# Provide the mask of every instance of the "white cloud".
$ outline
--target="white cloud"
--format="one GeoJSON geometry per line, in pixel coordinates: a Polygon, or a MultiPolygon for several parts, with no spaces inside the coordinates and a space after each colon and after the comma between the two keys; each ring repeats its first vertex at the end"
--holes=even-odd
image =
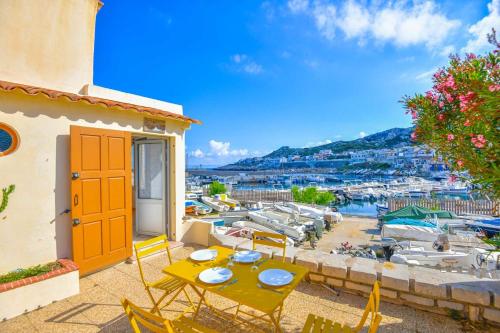
{"type": "Polygon", "coordinates": [[[440,52],[440,55],[443,56],[447,57],[454,53],[455,53],[455,47],[452,45],[448,45],[444,47],[443,48],[440,52]]]}
{"type": "Polygon", "coordinates": [[[235,54],[230,57],[231,61],[233,64],[233,68],[237,71],[241,72],[246,72],[246,73],[255,75],[259,74],[263,71],[263,67],[259,64],[254,61],[248,56],[245,54],[235,54]]]}
{"type": "Polygon", "coordinates": [[[212,139],[212,140],[209,141],[209,145],[211,152],[206,156],[238,156],[240,157],[248,155],[249,153],[248,149],[230,149],[230,142],[226,142],[218,141],[212,139]]]}
{"type": "Polygon", "coordinates": [[[332,141],[328,139],[326,139],[321,141],[315,142],[309,142],[302,148],[307,148],[319,146],[327,144],[332,143],[332,141]]]}
{"type": "Polygon", "coordinates": [[[213,153],[218,156],[225,156],[229,155],[230,142],[223,142],[214,140],[210,140],[209,143],[210,148],[212,152],[213,153]]]}
{"type": "Polygon", "coordinates": [[[247,55],[243,54],[236,54],[232,56],[231,55],[231,59],[234,63],[238,64],[245,60],[247,57],[247,55]]]}
{"type": "Polygon", "coordinates": [[[309,1],[307,0],[289,0],[288,3],[288,8],[289,8],[291,12],[296,13],[306,11],[309,5],[309,1]]]}
{"type": "Polygon", "coordinates": [[[438,69],[434,68],[428,71],[423,72],[419,74],[414,78],[417,80],[427,80],[431,78],[432,76],[437,70],[438,69]]]}
{"type": "Polygon", "coordinates": [[[190,155],[191,156],[197,158],[201,158],[205,157],[205,156],[204,152],[200,149],[196,149],[196,150],[191,152],[190,155]]]}
{"type": "Polygon", "coordinates": [[[316,26],[320,33],[323,37],[329,40],[333,40],[335,36],[336,24],[336,7],[330,4],[316,3],[316,4],[312,12],[315,22],[316,26]]]}
{"type": "Polygon", "coordinates": [[[309,67],[313,69],[316,69],[319,65],[319,63],[318,62],[314,60],[310,60],[306,59],[305,61],[304,59],[304,64],[309,67]]]}
{"type": "Polygon", "coordinates": [[[232,156],[247,156],[249,152],[248,153],[248,149],[235,149],[237,150],[232,150],[228,153],[232,156]]]}
{"type": "Polygon", "coordinates": [[[362,138],[366,137],[367,134],[363,131],[362,131],[360,132],[359,133],[359,137],[362,138]]]}
{"type": "Polygon", "coordinates": [[[243,66],[243,71],[250,74],[258,74],[262,72],[262,66],[252,61],[243,66]]]}
{"type": "Polygon", "coordinates": [[[345,34],[347,38],[351,38],[361,36],[365,34],[370,28],[371,22],[371,18],[368,10],[354,1],[348,1],[343,7],[338,22],[338,26],[342,29],[345,34]]]}
{"type": "Polygon", "coordinates": [[[448,35],[460,25],[460,21],[448,19],[447,17],[439,12],[437,6],[431,1],[427,1],[422,3],[416,3],[412,7],[394,6],[389,6],[378,11],[373,16],[372,34],[378,40],[392,42],[398,46],[407,46],[411,45],[424,44],[431,48],[440,45],[448,36],[448,35]]]}
{"type": "Polygon", "coordinates": [[[489,45],[487,38],[487,34],[490,33],[492,28],[495,28],[498,32],[500,29],[500,0],[492,0],[487,6],[489,14],[483,18],[479,21],[469,27],[468,32],[474,37],[469,40],[464,48],[462,48],[462,52],[477,53],[481,52],[489,50],[493,47],[490,43],[489,45]]]}
{"type": "Polygon", "coordinates": [[[389,42],[399,46],[406,46],[422,44],[430,48],[434,48],[442,44],[451,33],[460,25],[460,21],[447,18],[439,9],[433,1],[417,1],[413,2],[401,1],[388,2],[374,1],[370,6],[363,2],[355,0],[344,1],[338,8],[327,0],[318,1],[311,6],[300,6],[294,1],[289,1],[288,6],[293,13],[305,13],[313,18],[317,29],[323,37],[329,40],[333,40],[337,30],[341,30],[347,39],[357,38],[360,45],[364,45],[367,38],[372,38],[378,42],[385,43],[389,42]]]}

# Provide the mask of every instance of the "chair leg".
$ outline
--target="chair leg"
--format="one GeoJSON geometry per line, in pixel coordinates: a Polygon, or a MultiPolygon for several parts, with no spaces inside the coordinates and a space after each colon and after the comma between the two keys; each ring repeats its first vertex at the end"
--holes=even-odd
{"type": "MultiPolygon", "coordinates": [[[[163,308],[169,305],[176,299],[179,294],[183,289],[184,288],[179,288],[174,295],[162,308],[163,308]]],[[[165,296],[169,295],[170,294],[166,294],[165,296]]]]}
{"type": "Polygon", "coordinates": [[[156,312],[157,313],[161,316],[161,313],[159,309],[149,288],[146,288],[147,293],[151,301],[152,301],[153,307],[150,312],[152,313],[156,312]]]}

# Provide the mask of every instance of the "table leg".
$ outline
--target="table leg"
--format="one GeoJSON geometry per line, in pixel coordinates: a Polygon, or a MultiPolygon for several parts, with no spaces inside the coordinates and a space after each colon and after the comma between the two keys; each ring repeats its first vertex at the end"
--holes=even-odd
{"type": "Polygon", "coordinates": [[[205,296],[206,290],[202,290],[204,291],[200,293],[197,289],[196,291],[200,298],[198,305],[194,314],[193,318],[196,319],[197,316],[201,307],[202,303],[205,303],[209,308],[209,304],[206,301],[205,296]]]}
{"type": "Polygon", "coordinates": [[[282,331],[280,325],[280,321],[282,313],[283,305],[283,303],[281,303],[278,308],[277,307],[278,313],[277,318],[274,317],[276,310],[272,312],[269,316],[271,320],[275,327],[275,330],[273,331],[281,333],[282,331]]]}
{"type": "Polygon", "coordinates": [[[271,320],[275,327],[275,328],[274,332],[278,333],[282,333],[281,326],[280,328],[279,320],[277,320],[274,318],[274,314],[270,314],[269,316],[271,320]]]}

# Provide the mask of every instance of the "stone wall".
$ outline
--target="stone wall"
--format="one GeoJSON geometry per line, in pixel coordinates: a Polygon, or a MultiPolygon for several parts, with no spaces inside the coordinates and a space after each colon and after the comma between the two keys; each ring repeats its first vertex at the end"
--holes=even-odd
{"type": "MultiPolygon", "coordinates": [[[[381,284],[381,297],[385,301],[412,307],[422,310],[445,315],[461,316],[472,321],[481,321],[500,326],[500,280],[496,280],[484,278],[480,279],[470,275],[448,272],[441,272],[434,269],[389,263],[380,263],[374,260],[358,258],[342,255],[332,255],[322,251],[287,248],[285,256],[288,262],[307,267],[310,271],[309,280],[314,283],[323,283],[335,289],[366,296],[371,290],[373,283],[378,280],[381,284]]],[[[229,236],[211,234],[208,245],[219,245],[230,248],[245,249],[251,249],[251,240],[229,236]]],[[[258,245],[257,250],[265,256],[280,260],[283,254],[277,249],[258,245]]]]}

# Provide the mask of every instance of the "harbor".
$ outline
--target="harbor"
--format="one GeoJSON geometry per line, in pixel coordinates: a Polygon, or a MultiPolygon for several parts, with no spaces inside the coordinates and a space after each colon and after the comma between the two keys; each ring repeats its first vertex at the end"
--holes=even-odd
{"type": "MultiPolygon", "coordinates": [[[[283,234],[287,236],[286,242],[288,246],[305,249],[320,249],[332,254],[346,254],[378,261],[428,267],[441,271],[452,271],[462,274],[493,278],[500,278],[500,258],[491,242],[500,231],[498,216],[499,202],[477,197],[468,186],[416,178],[401,179],[337,184],[310,182],[301,186],[299,191],[326,192],[331,193],[332,201],[325,205],[297,202],[291,187],[278,188],[263,184],[251,186],[228,182],[223,185],[227,193],[211,195],[212,185],[195,184],[193,178],[189,179],[186,207],[186,214],[190,210],[193,217],[213,224],[210,233],[247,239],[251,239],[253,232],[258,231],[283,234]],[[205,209],[195,209],[194,205],[204,205],[205,209]],[[451,187],[459,189],[452,193],[451,187]]],[[[310,180],[319,180],[316,176],[310,180]]]]}

